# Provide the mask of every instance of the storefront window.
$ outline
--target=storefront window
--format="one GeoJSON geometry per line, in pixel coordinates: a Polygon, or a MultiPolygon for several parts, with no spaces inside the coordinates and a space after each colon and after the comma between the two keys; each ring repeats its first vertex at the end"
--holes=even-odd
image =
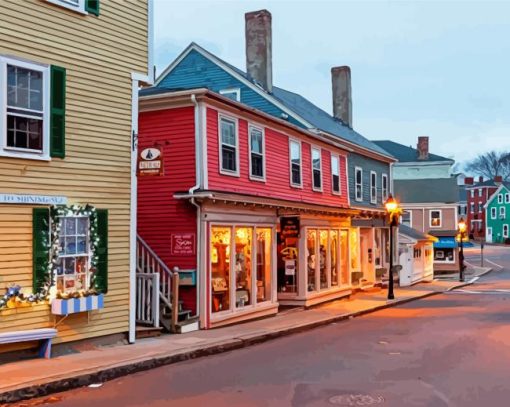
{"type": "Polygon", "coordinates": [[[340,259],[341,279],[341,283],[344,285],[350,284],[350,280],[349,275],[350,274],[349,267],[349,251],[348,234],[348,230],[340,230],[340,259]]]}
{"type": "Polygon", "coordinates": [[[374,253],[375,265],[376,267],[380,267],[382,263],[382,256],[381,249],[382,245],[381,234],[381,229],[375,229],[375,240],[374,253]]]}
{"type": "Polygon", "coordinates": [[[236,228],[235,239],[235,256],[234,269],[236,285],[235,300],[236,307],[241,308],[251,303],[252,283],[251,285],[252,275],[252,242],[253,228],[241,227],[243,228],[236,228]]]}
{"type": "Polygon", "coordinates": [[[257,236],[256,247],[256,255],[257,291],[257,302],[269,301],[271,298],[271,228],[257,228],[256,231],[257,236]]]}
{"type": "Polygon", "coordinates": [[[359,248],[360,250],[359,241],[358,230],[356,229],[351,229],[350,232],[350,250],[351,269],[354,271],[359,271],[360,269],[359,248]]]}
{"type": "Polygon", "coordinates": [[[328,288],[328,272],[327,274],[328,267],[327,263],[328,251],[328,230],[321,230],[319,233],[319,261],[320,283],[320,288],[323,289],[328,288]]]}
{"type": "Polygon", "coordinates": [[[218,312],[230,309],[230,285],[229,287],[230,268],[231,228],[227,227],[211,227],[211,270],[212,274],[211,278],[212,290],[212,312],[218,312]]]}
{"type": "Polygon", "coordinates": [[[277,284],[278,292],[287,293],[298,293],[298,288],[299,252],[298,248],[299,244],[299,219],[295,217],[286,218],[286,221],[283,230],[279,230],[278,237],[278,266],[278,282],[277,284]]]}
{"type": "Polygon", "coordinates": [[[339,244],[338,237],[338,231],[334,230],[330,230],[330,256],[331,262],[330,260],[331,274],[331,286],[338,286],[338,244],[339,244]]]}
{"type": "Polygon", "coordinates": [[[309,229],[307,232],[307,287],[308,291],[316,291],[316,271],[317,259],[316,250],[317,230],[309,229]]]}
{"type": "Polygon", "coordinates": [[[434,252],[434,260],[435,262],[454,263],[455,261],[454,249],[448,248],[444,249],[435,249],[434,252]]]}

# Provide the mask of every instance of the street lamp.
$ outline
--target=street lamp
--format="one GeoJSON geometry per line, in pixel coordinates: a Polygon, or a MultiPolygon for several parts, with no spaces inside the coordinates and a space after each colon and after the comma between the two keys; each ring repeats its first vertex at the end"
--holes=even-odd
{"type": "Polygon", "coordinates": [[[385,203],[385,207],[387,212],[389,216],[390,224],[390,256],[389,273],[388,296],[388,300],[392,300],[395,298],[394,295],[393,261],[394,247],[393,248],[394,233],[394,227],[398,225],[398,218],[400,211],[398,204],[390,193],[385,203]]]}
{"type": "Polygon", "coordinates": [[[464,261],[463,244],[463,240],[466,230],[466,223],[463,218],[461,218],[458,223],[458,228],[460,245],[459,258],[459,280],[460,282],[464,282],[464,261]]]}

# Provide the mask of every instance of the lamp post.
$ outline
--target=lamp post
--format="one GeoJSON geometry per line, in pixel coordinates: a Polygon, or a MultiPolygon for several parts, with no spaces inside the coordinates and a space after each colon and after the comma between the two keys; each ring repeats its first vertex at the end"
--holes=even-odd
{"type": "Polygon", "coordinates": [[[461,218],[458,223],[458,227],[460,246],[459,244],[460,249],[459,254],[459,280],[460,282],[464,282],[464,261],[463,244],[463,240],[466,230],[466,224],[463,218],[461,218]]]}
{"type": "Polygon", "coordinates": [[[398,218],[399,212],[398,203],[390,193],[385,203],[385,207],[387,212],[389,216],[390,224],[390,259],[389,272],[388,295],[388,300],[392,300],[395,298],[394,295],[393,259],[394,249],[394,227],[398,225],[398,218]]]}

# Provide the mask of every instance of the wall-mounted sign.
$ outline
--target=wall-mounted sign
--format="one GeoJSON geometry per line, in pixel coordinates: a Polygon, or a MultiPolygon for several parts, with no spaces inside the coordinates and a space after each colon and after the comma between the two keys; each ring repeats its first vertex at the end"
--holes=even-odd
{"type": "Polygon", "coordinates": [[[158,176],[163,175],[163,161],[162,152],[159,147],[150,147],[142,150],[139,155],[137,172],[139,176],[158,176]]]}
{"type": "Polygon", "coordinates": [[[189,233],[187,234],[183,233],[178,233],[174,234],[171,234],[171,255],[179,256],[190,255],[195,255],[195,233],[189,233]]]}
{"type": "Polygon", "coordinates": [[[67,197],[63,196],[32,195],[16,194],[4,193],[0,193],[0,203],[13,204],[41,205],[63,205],[67,203],[67,197]]]}

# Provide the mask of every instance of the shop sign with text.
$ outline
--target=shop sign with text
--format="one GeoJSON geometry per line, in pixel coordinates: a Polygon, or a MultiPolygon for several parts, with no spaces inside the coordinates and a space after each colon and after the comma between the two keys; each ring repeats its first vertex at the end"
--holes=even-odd
{"type": "Polygon", "coordinates": [[[158,176],[163,175],[163,161],[162,152],[159,147],[150,147],[142,150],[139,155],[138,161],[137,174],[140,176],[158,176]]]}
{"type": "Polygon", "coordinates": [[[186,255],[195,255],[195,233],[189,233],[187,234],[183,233],[176,233],[171,235],[171,255],[179,256],[186,255]]]}

